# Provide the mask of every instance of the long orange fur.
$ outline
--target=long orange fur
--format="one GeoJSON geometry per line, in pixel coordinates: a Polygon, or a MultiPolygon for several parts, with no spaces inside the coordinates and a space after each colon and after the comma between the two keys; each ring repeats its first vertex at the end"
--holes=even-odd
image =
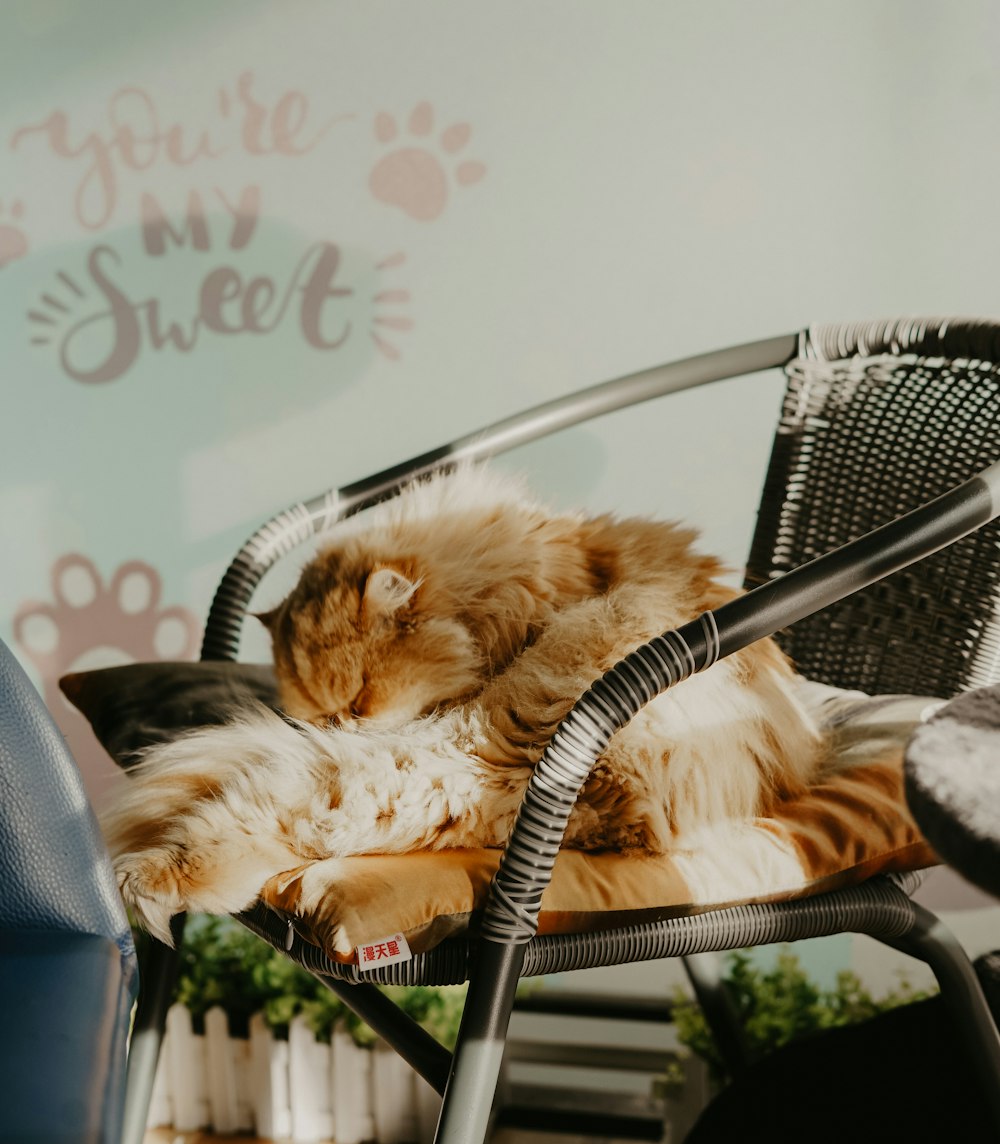
{"type": "MultiPolygon", "coordinates": [[[[514,480],[481,468],[418,483],[341,531],[306,568],[291,595],[262,617],[271,631],[282,705],[298,727],[264,711],[153,749],[101,818],[124,894],[150,928],[164,937],[171,914],[185,908],[224,912],[246,907],[268,877],[312,859],[430,847],[503,845],[532,769],[557,725],[588,686],[628,651],[732,597],[715,559],[695,552],[693,531],[657,521],[548,512],[514,480]]],[[[659,852],[683,846],[702,826],[729,818],[745,820],[805,788],[816,772],[819,735],[792,695],[792,669],[773,643],[762,640],[653,701],[612,742],[587,782],[570,822],[565,843],[579,848],[628,848],[659,852]]]]}

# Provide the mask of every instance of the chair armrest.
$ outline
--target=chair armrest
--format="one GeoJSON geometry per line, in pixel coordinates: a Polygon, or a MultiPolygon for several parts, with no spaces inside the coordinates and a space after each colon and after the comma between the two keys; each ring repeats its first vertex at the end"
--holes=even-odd
{"type": "Polygon", "coordinates": [[[463,462],[479,461],[598,416],[662,396],[723,379],[780,367],[791,359],[799,345],[799,335],[789,334],[704,354],[623,376],[539,405],[345,487],[328,491],[277,514],[251,535],[231,562],[215,595],[206,624],[201,656],[202,660],[236,660],[241,630],[252,595],[267,571],[286,553],[343,519],[386,499],[407,482],[463,462]]]}
{"type": "Polygon", "coordinates": [[[580,790],[611,739],[646,704],[672,686],[725,657],[947,546],[1000,515],[1000,465],[999,461],[960,486],[909,513],[670,632],[654,638],[616,664],[583,695],[558,728],[533,773],[495,878],[483,923],[483,936],[502,945],[519,945],[530,941],[537,928],[537,916],[570,815],[580,790]]]}

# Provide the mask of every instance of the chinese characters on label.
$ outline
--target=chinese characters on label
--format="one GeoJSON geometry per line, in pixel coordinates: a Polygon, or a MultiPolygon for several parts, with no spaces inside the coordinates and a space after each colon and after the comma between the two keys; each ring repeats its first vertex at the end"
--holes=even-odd
{"type": "Polygon", "coordinates": [[[407,961],[411,959],[412,955],[405,937],[401,934],[397,934],[357,947],[358,964],[362,969],[379,967],[407,961]]]}

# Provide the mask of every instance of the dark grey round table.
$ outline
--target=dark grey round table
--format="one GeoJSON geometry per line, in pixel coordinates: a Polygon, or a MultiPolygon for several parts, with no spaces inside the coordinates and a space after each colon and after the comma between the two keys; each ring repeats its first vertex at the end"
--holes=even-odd
{"type": "Polygon", "coordinates": [[[965,692],[942,707],[914,732],[906,748],[904,769],[906,798],[917,825],[941,858],[972,883],[996,897],[1000,897],[1000,684],[965,692]]]}

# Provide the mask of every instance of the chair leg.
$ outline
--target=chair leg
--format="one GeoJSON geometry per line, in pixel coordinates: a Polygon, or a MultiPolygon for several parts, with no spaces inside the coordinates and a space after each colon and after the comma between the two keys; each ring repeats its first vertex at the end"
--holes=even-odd
{"type": "Polygon", "coordinates": [[[729,992],[722,978],[720,956],[712,951],[685,955],[681,959],[698,1002],[711,1031],[720,1055],[731,1078],[735,1080],[745,1074],[752,1059],[744,1028],[729,992]]]}
{"type": "Polygon", "coordinates": [[[365,982],[355,984],[317,973],[317,977],[377,1034],[381,1037],[432,1087],[439,1093],[444,1093],[450,1069],[452,1054],[373,985],[365,982]]]}
{"type": "Polygon", "coordinates": [[[435,1144],[482,1144],[490,1129],[508,1027],[515,994],[525,954],[525,945],[503,945],[484,939],[470,981],[464,1012],[435,1137],[435,1144]]]}
{"type": "Polygon", "coordinates": [[[1000,1140],[1000,1035],[974,968],[962,946],[948,928],[933,914],[916,903],[911,903],[914,915],[914,924],[911,930],[902,936],[889,938],[878,934],[871,934],[882,942],[923,961],[930,966],[940,986],[942,1000],[954,1019],[956,1029],[968,1048],[970,1058],[977,1071],[991,1114],[994,1129],[1000,1140]]]}
{"type": "Polygon", "coordinates": [[[180,964],[179,951],[186,919],[184,915],[176,915],[171,922],[171,932],[174,942],[173,949],[151,938],[149,947],[140,969],[140,993],[130,1040],[126,1077],[125,1100],[121,1144],[142,1144],[145,1135],[156,1071],[166,1023],[166,1017],[180,964]]]}

